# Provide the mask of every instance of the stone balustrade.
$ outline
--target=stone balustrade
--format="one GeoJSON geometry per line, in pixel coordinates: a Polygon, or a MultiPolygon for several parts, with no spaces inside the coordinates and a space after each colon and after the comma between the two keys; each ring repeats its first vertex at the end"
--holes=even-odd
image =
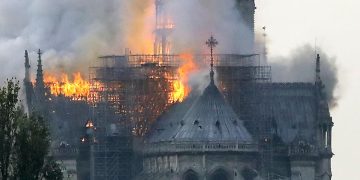
{"type": "Polygon", "coordinates": [[[256,144],[245,142],[192,142],[188,141],[190,142],[167,142],[153,143],[145,144],[144,153],[145,154],[171,153],[202,152],[254,152],[258,151],[258,145],[256,144]]]}

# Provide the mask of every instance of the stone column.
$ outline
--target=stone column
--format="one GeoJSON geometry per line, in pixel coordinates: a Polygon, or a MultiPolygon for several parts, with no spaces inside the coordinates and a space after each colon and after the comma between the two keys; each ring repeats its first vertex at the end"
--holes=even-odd
{"type": "Polygon", "coordinates": [[[331,168],[331,159],[329,158],[324,158],[318,161],[319,165],[317,166],[319,166],[318,171],[319,171],[317,177],[318,180],[331,180],[332,175],[331,168]]]}
{"type": "Polygon", "coordinates": [[[301,160],[301,158],[296,159],[298,160],[291,160],[291,180],[315,180],[315,162],[311,160],[301,160]]]}

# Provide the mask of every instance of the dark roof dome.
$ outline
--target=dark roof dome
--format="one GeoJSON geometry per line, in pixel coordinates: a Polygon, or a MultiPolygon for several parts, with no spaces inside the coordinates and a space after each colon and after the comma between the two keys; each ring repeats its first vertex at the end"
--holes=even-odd
{"type": "Polygon", "coordinates": [[[226,101],[214,83],[214,68],[213,49],[217,44],[217,40],[212,37],[205,43],[211,48],[210,79],[210,83],[201,95],[192,103],[191,96],[184,102],[176,105],[160,118],[148,138],[146,143],[145,152],[150,154],[155,153],[169,153],[172,151],[177,153],[184,152],[207,152],[227,152],[231,151],[236,152],[254,152],[258,151],[257,145],[253,140],[251,136],[231,107],[226,101]]]}
{"type": "Polygon", "coordinates": [[[171,110],[161,119],[156,127],[158,131],[154,130],[149,137],[149,142],[174,141],[188,141],[215,142],[223,141],[240,142],[252,142],[252,137],[243,125],[243,123],[237,116],[230,105],[226,102],[223,96],[215,85],[212,80],[209,85],[199,97],[190,106],[188,101],[177,105],[171,110]]]}

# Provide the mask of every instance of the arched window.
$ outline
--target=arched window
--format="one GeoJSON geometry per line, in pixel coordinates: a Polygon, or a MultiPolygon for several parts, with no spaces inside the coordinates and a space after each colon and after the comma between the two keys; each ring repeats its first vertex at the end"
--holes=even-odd
{"type": "Polygon", "coordinates": [[[328,132],[329,131],[325,130],[324,139],[325,142],[324,143],[325,148],[328,148],[328,132]]]}
{"type": "Polygon", "coordinates": [[[211,176],[210,180],[229,180],[229,176],[227,172],[225,170],[221,169],[217,170],[211,175],[211,176]]]}
{"type": "Polygon", "coordinates": [[[199,180],[199,178],[196,172],[192,170],[188,170],[184,175],[183,177],[185,177],[182,179],[187,180],[199,180]]]}

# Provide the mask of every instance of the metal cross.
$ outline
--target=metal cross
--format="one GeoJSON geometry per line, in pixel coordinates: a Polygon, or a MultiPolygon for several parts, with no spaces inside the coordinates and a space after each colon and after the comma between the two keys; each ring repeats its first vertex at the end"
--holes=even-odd
{"type": "Polygon", "coordinates": [[[209,48],[210,46],[211,54],[211,66],[213,69],[213,50],[218,44],[217,40],[212,36],[211,36],[206,43],[208,46],[209,48]]]}
{"type": "Polygon", "coordinates": [[[210,63],[211,69],[210,75],[211,81],[211,83],[214,83],[214,74],[213,67],[214,65],[213,50],[216,46],[218,43],[216,39],[212,36],[211,36],[206,43],[208,46],[209,48],[210,46],[211,54],[211,65],[210,63]]]}

